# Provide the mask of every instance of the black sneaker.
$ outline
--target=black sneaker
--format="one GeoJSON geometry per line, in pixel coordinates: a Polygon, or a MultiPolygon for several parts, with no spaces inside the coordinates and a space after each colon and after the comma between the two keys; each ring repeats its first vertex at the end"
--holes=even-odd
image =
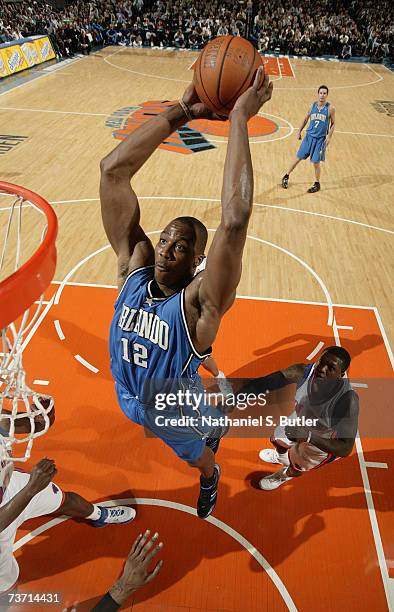
{"type": "Polygon", "coordinates": [[[286,189],[288,188],[289,176],[288,174],[285,174],[282,179],[282,181],[281,183],[283,188],[286,189]]]}
{"type": "Polygon", "coordinates": [[[312,187],[309,188],[307,192],[310,193],[315,193],[319,191],[320,191],[320,184],[319,182],[315,182],[312,187]]]}
{"type": "Polygon", "coordinates": [[[197,504],[197,513],[200,518],[207,518],[213,511],[215,507],[217,499],[217,493],[218,485],[220,477],[220,466],[217,464],[215,464],[214,469],[214,473],[215,479],[213,484],[208,487],[204,487],[201,483],[201,476],[200,479],[200,493],[197,504]]]}

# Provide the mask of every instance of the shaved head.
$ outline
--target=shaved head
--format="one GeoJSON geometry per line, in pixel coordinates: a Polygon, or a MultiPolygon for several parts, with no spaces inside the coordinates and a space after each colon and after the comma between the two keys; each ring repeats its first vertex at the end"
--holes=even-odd
{"type": "Polygon", "coordinates": [[[187,216],[179,217],[173,220],[171,223],[175,222],[179,222],[185,225],[192,231],[194,238],[195,255],[203,255],[206,247],[208,237],[208,233],[207,229],[203,223],[196,218],[187,216]]]}

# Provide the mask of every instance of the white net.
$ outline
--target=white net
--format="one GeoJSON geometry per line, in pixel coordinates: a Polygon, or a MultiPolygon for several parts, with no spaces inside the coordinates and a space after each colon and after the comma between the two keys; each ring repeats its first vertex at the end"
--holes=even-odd
{"type": "MultiPolygon", "coordinates": [[[[22,358],[24,349],[33,333],[43,307],[43,295],[15,321],[11,322],[1,330],[0,357],[0,428],[3,441],[10,450],[13,445],[12,461],[26,461],[30,456],[34,439],[44,434],[50,426],[54,413],[54,402],[52,397],[35,391],[28,386],[22,358]]],[[[37,248],[44,238],[47,226],[45,213],[35,204],[18,195],[0,192],[0,225],[3,229],[3,239],[0,260],[0,282],[9,277],[22,266],[37,248]],[[24,237],[21,228],[25,228],[24,237]]],[[[23,293],[23,285],[20,289],[23,293]]]]}

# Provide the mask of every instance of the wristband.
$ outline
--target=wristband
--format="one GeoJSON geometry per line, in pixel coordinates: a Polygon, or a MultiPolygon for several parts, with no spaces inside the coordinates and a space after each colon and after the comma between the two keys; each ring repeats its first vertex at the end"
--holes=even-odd
{"type": "Polygon", "coordinates": [[[193,119],[189,106],[182,100],[179,100],[179,103],[186,116],[189,121],[192,121],[193,119]]]}
{"type": "Polygon", "coordinates": [[[311,439],[312,435],[312,433],[309,429],[308,434],[308,436],[306,440],[306,443],[309,443],[311,439]]]}

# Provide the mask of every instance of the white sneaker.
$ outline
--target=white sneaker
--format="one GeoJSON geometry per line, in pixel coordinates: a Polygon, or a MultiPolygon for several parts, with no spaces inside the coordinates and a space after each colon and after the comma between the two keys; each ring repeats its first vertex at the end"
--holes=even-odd
{"type": "Polygon", "coordinates": [[[262,449],[259,453],[259,458],[263,461],[269,463],[276,464],[280,464],[284,466],[289,466],[290,464],[287,453],[283,454],[279,454],[276,449],[262,449]]]}
{"type": "Polygon", "coordinates": [[[96,527],[104,527],[110,524],[122,524],[130,522],[134,519],[136,515],[136,511],[132,508],[127,506],[120,506],[108,507],[98,506],[101,511],[101,515],[99,519],[91,522],[96,527]]]}
{"type": "Polygon", "coordinates": [[[263,490],[273,490],[279,487],[288,481],[292,479],[292,477],[286,476],[287,468],[285,467],[271,475],[267,476],[263,478],[259,481],[259,488],[263,490]]]}

